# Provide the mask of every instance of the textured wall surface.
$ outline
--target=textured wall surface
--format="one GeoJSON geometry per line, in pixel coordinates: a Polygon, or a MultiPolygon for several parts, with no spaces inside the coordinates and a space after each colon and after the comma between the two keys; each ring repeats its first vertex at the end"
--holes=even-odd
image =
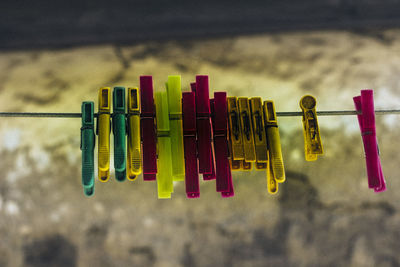
{"type": "MultiPolygon", "coordinates": [[[[279,118],[287,179],[277,196],[267,195],[265,172],[233,173],[236,196],[231,199],[222,199],[215,191],[215,182],[201,182],[201,199],[186,200],[183,183],[176,183],[172,200],[157,200],[156,183],[141,181],[119,183],[112,179],[107,183],[96,182],[95,197],[85,199],[80,183],[80,119],[44,119],[0,118],[0,266],[153,266],[157,267],[184,266],[400,266],[400,232],[400,196],[398,143],[400,116],[377,117],[377,128],[383,168],[388,186],[386,193],[376,194],[368,189],[361,140],[355,116],[342,117],[319,117],[325,155],[315,162],[305,162],[301,118],[279,118]]],[[[130,46],[93,46],[51,50],[0,52],[0,111],[79,112],[82,100],[94,100],[97,105],[97,91],[100,86],[137,86],[139,74],[154,74],[156,88],[164,85],[168,74],[181,74],[185,91],[196,74],[209,74],[212,91],[226,90],[230,96],[258,96],[275,100],[277,111],[298,111],[300,96],[309,93],[317,97],[319,110],[353,109],[352,98],[363,88],[375,88],[376,108],[400,108],[399,74],[400,70],[400,31],[393,30],[370,34],[357,34],[339,31],[277,34],[190,41],[148,42],[130,46]]]]}
{"type": "Polygon", "coordinates": [[[102,44],[123,44],[139,42],[146,40],[173,40],[179,38],[200,38],[213,36],[217,37],[244,34],[304,30],[330,29],[361,30],[373,28],[377,29],[400,26],[400,2],[396,0],[285,0],[248,0],[244,1],[218,0],[187,1],[179,0],[116,0],[112,1],[104,0],[78,0],[60,1],[44,0],[38,1],[14,0],[1,0],[0,7],[2,14],[0,18],[0,49],[30,49],[34,47],[54,48],[75,45],[102,44]]]}

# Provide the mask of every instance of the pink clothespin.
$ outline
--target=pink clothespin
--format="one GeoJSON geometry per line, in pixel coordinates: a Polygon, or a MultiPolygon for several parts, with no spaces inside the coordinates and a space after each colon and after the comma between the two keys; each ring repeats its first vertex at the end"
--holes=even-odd
{"type": "Polygon", "coordinates": [[[182,95],[183,126],[184,144],[185,170],[185,179],[186,193],[188,198],[198,198],[200,195],[199,183],[198,170],[197,147],[196,142],[196,111],[195,92],[184,92],[182,95]]]}
{"type": "Polygon", "coordinates": [[[212,150],[211,139],[212,133],[210,115],[209,90],[209,80],[207,75],[196,75],[196,83],[191,84],[192,91],[194,91],[196,95],[196,118],[197,138],[198,142],[197,143],[199,163],[199,173],[203,174],[203,179],[206,180],[214,179],[213,175],[212,156],[212,150]]]}
{"type": "Polygon", "coordinates": [[[376,135],[375,115],[373,95],[373,90],[361,90],[361,96],[357,96],[353,98],[354,103],[356,111],[361,112],[361,114],[357,115],[358,120],[363,142],[365,154],[369,188],[374,188],[374,192],[382,192],[386,190],[386,186],[381,165],[376,135]]]}
{"type": "Polygon", "coordinates": [[[216,188],[217,192],[221,192],[222,197],[230,197],[234,196],[234,192],[231,173],[230,163],[228,158],[229,154],[228,150],[227,133],[227,97],[226,92],[215,92],[213,101],[211,102],[213,133],[213,140],[215,151],[216,175],[216,188]]]}
{"type": "Polygon", "coordinates": [[[142,148],[143,170],[143,179],[147,181],[156,180],[157,168],[156,141],[155,122],[154,123],[155,116],[155,112],[153,94],[153,81],[152,76],[140,76],[140,87],[141,109],[141,130],[142,148]]]}

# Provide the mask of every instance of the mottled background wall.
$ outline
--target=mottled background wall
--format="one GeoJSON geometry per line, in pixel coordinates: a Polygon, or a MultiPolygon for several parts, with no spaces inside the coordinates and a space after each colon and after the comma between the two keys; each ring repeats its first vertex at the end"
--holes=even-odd
{"type": "MultiPolygon", "coordinates": [[[[96,195],[91,198],[84,198],[80,182],[80,119],[46,119],[0,118],[0,266],[105,266],[239,266],[400,266],[400,199],[398,139],[400,131],[400,116],[377,116],[377,127],[382,163],[388,186],[387,192],[376,194],[368,189],[361,140],[356,117],[320,117],[320,125],[326,154],[315,162],[304,161],[301,118],[279,118],[287,179],[276,196],[267,195],[264,171],[234,172],[235,198],[223,199],[215,191],[215,182],[201,182],[201,199],[188,200],[185,196],[183,183],[176,183],[172,200],[157,200],[156,183],[141,181],[118,183],[112,179],[107,183],[96,182],[96,195]]],[[[138,86],[138,75],[149,74],[154,76],[156,87],[162,87],[168,74],[181,74],[185,91],[196,74],[210,74],[211,91],[225,90],[231,96],[257,96],[275,100],[277,111],[297,111],[300,96],[309,93],[317,97],[319,110],[353,109],[352,97],[364,88],[375,88],[376,109],[400,107],[400,32],[396,15],[400,5],[395,1],[283,1],[279,3],[250,1],[246,4],[210,3],[191,5],[177,0],[173,9],[166,6],[167,1],[155,1],[151,7],[140,1],[134,7],[124,2],[111,5],[89,1],[70,1],[71,5],[61,6],[2,1],[0,67],[0,111],[79,112],[82,100],[94,100],[97,106],[97,91],[100,86],[138,86]]]]}

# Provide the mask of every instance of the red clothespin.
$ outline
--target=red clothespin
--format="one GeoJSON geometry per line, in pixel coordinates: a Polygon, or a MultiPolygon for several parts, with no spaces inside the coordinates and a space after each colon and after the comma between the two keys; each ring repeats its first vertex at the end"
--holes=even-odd
{"type": "Polygon", "coordinates": [[[184,92],[182,95],[183,128],[184,142],[185,173],[185,177],[186,193],[188,198],[198,198],[200,195],[199,183],[198,168],[197,150],[196,139],[196,116],[195,93],[193,92],[184,92]]]}
{"type": "Polygon", "coordinates": [[[143,179],[147,181],[156,180],[157,168],[156,143],[155,120],[155,113],[153,93],[153,81],[152,76],[140,76],[140,86],[141,108],[141,130],[142,148],[143,170],[143,179]]]}
{"type": "Polygon", "coordinates": [[[386,186],[381,165],[376,135],[375,115],[373,95],[373,90],[361,90],[361,96],[357,96],[353,98],[354,103],[356,111],[361,112],[361,114],[357,115],[358,120],[363,142],[365,154],[369,188],[374,188],[374,192],[381,192],[386,190],[386,186]]]}
{"type": "Polygon", "coordinates": [[[194,91],[196,95],[196,113],[197,143],[199,163],[199,173],[203,174],[203,179],[208,180],[215,179],[215,175],[213,175],[213,169],[212,147],[211,138],[212,134],[210,114],[209,89],[209,80],[207,75],[196,75],[196,83],[191,84],[192,91],[194,91]]]}
{"type": "Polygon", "coordinates": [[[227,132],[228,123],[227,118],[227,97],[226,92],[215,92],[213,101],[211,103],[212,116],[213,134],[213,140],[215,151],[216,175],[216,188],[217,192],[221,192],[222,197],[230,197],[234,196],[234,192],[231,173],[231,170],[228,157],[229,157],[228,147],[227,132]]]}

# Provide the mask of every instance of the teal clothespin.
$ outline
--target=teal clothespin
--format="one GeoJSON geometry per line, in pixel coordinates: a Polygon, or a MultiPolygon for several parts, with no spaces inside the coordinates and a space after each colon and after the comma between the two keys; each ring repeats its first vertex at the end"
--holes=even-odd
{"type": "Polygon", "coordinates": [[[90,101],[82,102],[82,118],[81,137],[81,141],[80,148],[82,152],[82,183],[85,196],[92,196],[94,193],[94,151],[95,143],[94,120],[94,102],[90,101]]]}
{"type": "Polygon", "coordinates": [[[125,87],[114,87],[113,94],[113,111],[112,122],[114,138],[114,160],[115,176],[118,181],[124,181],[126,178],[126,123],[125,112],[126,108],[125,95],[125,87]]]}

